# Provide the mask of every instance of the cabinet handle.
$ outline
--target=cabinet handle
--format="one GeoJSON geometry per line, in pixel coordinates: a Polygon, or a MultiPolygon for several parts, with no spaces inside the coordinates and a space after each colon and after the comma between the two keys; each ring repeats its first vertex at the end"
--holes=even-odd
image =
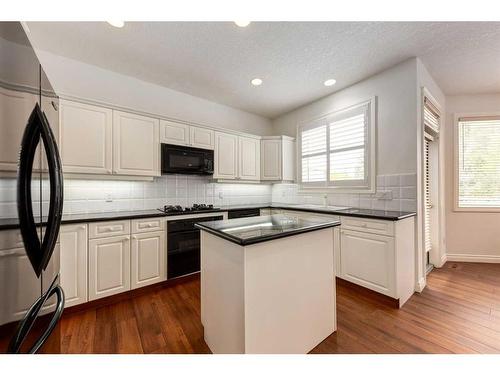
{"type": "Polygon", "coordinates": [[[134,235],[133,234],[132,239],[136,240],[137,238],[138,237],[134,235]]]}
{"type": "Polygon", "coordinates": [[[84,225],[82,225],[78,227],[78,229],[82,229],[82,230],[86,228],[84,225]]]}

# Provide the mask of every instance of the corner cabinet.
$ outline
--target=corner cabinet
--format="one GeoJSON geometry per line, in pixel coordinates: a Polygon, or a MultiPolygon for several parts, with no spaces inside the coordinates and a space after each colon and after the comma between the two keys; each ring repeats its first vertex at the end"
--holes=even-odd
{"type": "Polygon", "coordinates": [[[214,168],[214,173],[213,177],[219,179],[236,179],[238,176],[237,172],[238,162],[238,136],[231,134],[219,132],[215,132],[214,168]]]}
{"type": "Polygon", "coordinates": [[[261,141],[261,180],[268,181],[293,181],[295,178],[295,142],[294,138],[283,136],[272,136],[268,137],[263,137],[261,141]]]}
{"type": "Polygon", "coordinates": [[[159,120],[152,118],[125,112],[117,111],[113,111],[113,174],[144,176],[159,176],[159,120]]]}
{"type": "Polygon", "coordinates": [[[112,174],[112,151],[113,143],[112,134],[113,120],[112,116],[113,112],[111,109],[102,107],[65,100],[60,100],[60,112],[59,146],[64,173],[100,174],[112,174]]]}
{"type": "Polygon", "coordinates": [[[60,245],[61,253],[60,257],[61,267],[60,265],[61,282],[65,295],[65,306],[68,307],[83,303],[88,301],[87,281],[88,253],[88,232],[86,224],[61,225],[60,236],[60,245]]]}

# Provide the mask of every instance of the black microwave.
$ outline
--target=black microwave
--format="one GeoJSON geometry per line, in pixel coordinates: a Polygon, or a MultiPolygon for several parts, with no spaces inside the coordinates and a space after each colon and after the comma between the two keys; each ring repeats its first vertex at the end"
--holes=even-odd
{"type": "Polygon", "coordinates": [[[161,144],[161,168],[162,174],[183,174],[206,175],[212,175],[214,171],[214,151],[210,150],[190,147],[167,144],[161,144]]]}

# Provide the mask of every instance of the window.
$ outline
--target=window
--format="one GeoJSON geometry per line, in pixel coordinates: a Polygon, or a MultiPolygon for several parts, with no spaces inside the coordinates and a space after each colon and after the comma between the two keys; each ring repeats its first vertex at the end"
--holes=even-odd
{"type": "Polygon", "coordinates": [[[365,191],[374,187],[374,145],[374,99],[346,109],[332,113],[326,116],[302,125],[298,130],[300,164],[299,169],[301,185],[305,188],[316,188],[357,189],[365,191]]]}
{"type": "Polygon", "coordinates": [[[459,117],[457,125],[457,154],[458,160],[457,187],[458,193],[457,208],[469,208],[500,209],[500,116],[482,117],[459,117]]]}

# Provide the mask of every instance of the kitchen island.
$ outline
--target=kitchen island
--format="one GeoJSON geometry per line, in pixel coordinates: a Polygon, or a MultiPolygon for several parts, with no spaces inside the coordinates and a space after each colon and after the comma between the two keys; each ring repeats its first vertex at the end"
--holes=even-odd
{"type": "Polygon", "coordinates": [[[341,224],[337,217],[327,218],[313,215],[301,218],[284,215],[265,216],[200,223],[195,225],[201,229],[201,318],[204,329],[204,338],[213,353],[307,353],[336,330],[334,246],[334,227],[341,224]]]}

